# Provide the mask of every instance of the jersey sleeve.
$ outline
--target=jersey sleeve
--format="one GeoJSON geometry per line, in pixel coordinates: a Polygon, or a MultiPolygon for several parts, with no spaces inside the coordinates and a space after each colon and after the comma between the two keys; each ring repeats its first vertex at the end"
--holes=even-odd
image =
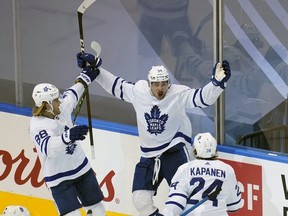
{"type": "Polygon", "coordinates": [[[183,90],[180,97],[182,101],[183,100],[186,105],[186,108],[192,108],[196,107],[203,108],[207,107],[215,103],[215,102],[220,95],[223,91],[223,89],[215,86],[210,82],[202,88],[194,89],[186,89],[184,92],[183,90]]]}
{"type": "Polygon", "coordinates": [[[229,173],[230,177],[228,183],[227,181],[228,187],[231,189],[228,191],[228,195],[226,200],[227,204],[227,211],[232,212],[234,212],[242,208],[243,204],[241,198],[241,193],[236,176],[234,171],[232,167],[230,167],[229,173]]]}
{"type": "Polygon", "coordinates": [[[211,83],[213,82],[210,82],[202,88],[202,97],[204,100],[205,104],[212,105],[217,99],[224,90],[220,87],[219,86],[215,86],[211,83]]]}
{"type": "Polygon", "coordinates": [[[171,216],[180,215],[183,211],[187,203],[187,199],[189,192],[189,187],[186,173],[187,173],[186,164],[180,166],[174,176],[171,182],[171,184],[169,190],[169,194],[168,199],[165,204],[163,211],[164,216],[171,216]]]}
{"type": "Polygon", "coordinates": [[[64,143],[61,136],[49,136],[49,134],[45,140],[44,138],[40,145],[41,153],[48,157],[56,157],[60,155],[64,155],[68,153],[67,152],[66,149],[70,147],[68,146],[72,144],[67,145],[64,143]]]}
{"type": "Polygon", "coordinates": [[[40,123],[42,124],[51,125],[51,126],[52,127],[42,127],[42,125],[35,125],[35,122],[32,122],[32,126],[31,124],[29,131],[30,131],[30,136],[34,143],[37,149],[38,154],[42,155],[46,157],[55,157],[57,156],[66,154],[66,150],[68,146],[63,142],[62,138],[62,134],[56,135],[55,132],[55,128],[53,128],[53,123],[52,126],[50,122],[44,121],[46,122],[40,123]]]}
{"type": "Polygon", "coordinates": [[[186,86],[180,85],[174,85],[173,87],[179,92],[179,96],[178,97],[181,103],[185,104],[185,108],[190,109],[191,109],[195,107],[204,108],[209,106],[215,103],[215,102],[219,96],[223,91],[223,89],[217,86],[215,86],[210,82],[202,88],[194,89],[196,88],[190,88],[186,86]]]}
{"type": "Polygon", "coordinates": [[[84,87],[81,83],[77,83],[75,84],[69,88],[65,90],[62,96],[61,106],[63,111],[64,109],[66,114],[67,113],[69,115],[71,114],[76,106],[82,95],[84,91],[84,87]]]}
{"type": "Polygon", "coordinates": [[[96,80],[104,89],[106,91],[110,94],[117,98],[127,102],[132,103],[135,94],[134,91],[134,83],[130,82],[127,81],[120,77],[114,75],[108,71],[102,68],[100,68],[100,73],[96,80]]]}

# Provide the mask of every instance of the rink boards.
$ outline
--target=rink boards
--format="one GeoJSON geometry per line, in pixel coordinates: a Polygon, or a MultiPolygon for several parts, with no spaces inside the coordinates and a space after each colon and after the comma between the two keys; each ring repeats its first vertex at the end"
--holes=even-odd
{"type": "MultiPolygon", "coordinates": [[[[54,216],[58,215],[49,191],[46,187],[41,174],[41,167],[34,147],[28,135],[28,130],[31,110],[17,107],[5,104],[0,104],[1,139],[0,150],[0,214],[7,205],[23,205],[29,209],[33,215],[47,215],[54,216]]],[[[140,157],[139,142],[136,128],[128,126],[93,120],[93,135],[95,147],[95,159],[91,159],[91,151],[88,138],[82,144],[95,172],[101,188],[104,194],[104,202],[108,216],[121,215],[137,215],[136,211],[132,203],[131,189],[134,167],[140,157]]],[[[242,199],[243,207],[239,212],[232,214],[237,216],[244,215],[262,216],[281,215],[287,215],[288,207],[288,158],[273,153],[234,148],[226,146],[219,146],[219,158],[232,165],[235,170],[242,192],[242,199]]],[[[162,210],[167,194],[168,187],[164,182],[161,186],[155,201],[157,206],[162,210]]],[[[86,123],[87,119],[79,117],[77,124],[86,123]]]]}

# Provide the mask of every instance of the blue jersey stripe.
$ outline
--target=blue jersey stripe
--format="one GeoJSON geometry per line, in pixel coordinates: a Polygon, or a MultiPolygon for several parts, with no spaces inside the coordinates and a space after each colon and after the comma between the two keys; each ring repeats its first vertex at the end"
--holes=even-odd
{"type": "Polygon", "coordinates": [[[181,132],[177,132],[171,141],[169,142],[156,147],[150,148],[141,147],[141,151],[146,153],[147,152],[158,151],[163,149],[167,147],[172,141],[173,140],[176,138],[179,138],[180,137],[185,139],[185,141],[190,143],[191,142],[191,138],[190,137],[186,135],[181,132]]]}
{"type": "Polygon", "coordinates": [[[173,201],[169,201],[164,204],[167,204],[165,205],[170,204],[178,206],[182,211],[184,208],[184,206],[183,206],[177,202],[173,201]]]}
{"type": "Polygon", "coordinates": [[[54,181],[56,180],[64,177],[73,175],[77,173],[81,170],[88,164],[88,160],[86,156],[84,160],[76,169],[72,170],[71,170],[64,172],[56,174],[57,175],[49,176],[45,177],[45,181],[48,182],[54,181]]]}
{"type": "Polygon", "coordinates": [[[63,93],[66,94],[64,93],[70,91],[75,95],[77,102],[78,100],[78,95],[76,91],[74,89],[70,88],[68,89],[63,93]]]}

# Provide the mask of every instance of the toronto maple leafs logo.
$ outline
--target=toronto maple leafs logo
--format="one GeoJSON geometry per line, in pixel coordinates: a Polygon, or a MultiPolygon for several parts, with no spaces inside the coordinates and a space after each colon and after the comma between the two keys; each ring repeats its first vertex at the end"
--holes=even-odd
{"type": "Polygon", "coordinates": [[[160,116],[161,112],[158,106],[156,105],[152,107],[150,114],[148,113],[144,113],[144,117],[145,117],[147,124],[147,131],[151,133],[152,134],[156,134],[154,135],[161,134],[165,129],[165,125],[168,119],[168,115],[166,114],[161,115],[160,116]]]}
{"type": "MultiPolygon", "coordinates": [[[[68,154],[72,155],[75,151],[77,145],[74,143],[69,143],[68,145],[67,143],[66,150],[66,154],[68,154]]],[[[66,131],[70,128],[69,127],[65,125],[64,128],[65,132],[66,131]]]]}
{"type": "Polygon", "coordinates": [[[66,148],[66,154],[68,154],[72,155],[73,154],[75,150],[77,145],[73,143],[69,144],[68,144],[66,148]]]}

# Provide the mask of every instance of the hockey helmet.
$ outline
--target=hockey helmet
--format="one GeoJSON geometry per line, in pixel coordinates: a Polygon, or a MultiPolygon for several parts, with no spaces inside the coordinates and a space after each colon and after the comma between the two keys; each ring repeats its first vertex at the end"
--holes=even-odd
{"type": "Polygon", "coordinates": [[[59,90],[54,85],[47,83],[42,83],[37,85],[36,85],[33,90],[32,97],[37,107],[41,107],[42,106],[42,102],[47,102],[52,105],[52,101],[55,99],[59,98],[59,90]]]}
{"type": "Polygon", "coordinates": [[[168,81],[169,84],[169,73],[168,73],[166,68],[162,65],[160,66],[152,66],[151,70],[149,71],[148,76],[149,84],[151,84],[151,82],[159,82],[168,81]]]}
{"type": "Polygon", "coordinates": [[[216,156],[217,144],[217,142],[215,138],[208,132],[204,133],[200,133],[195,136],[194,141],[194,148],[196,151],[196,157],[201,158],[211,158],[215,156],[216,156]]]}
{"type": "Polygon", "coordinates": [[[30,216],[30,213],[29,212],[25,207],[21,206],[14,206],[10,205],[12,206],[7,206],[4,210],[3,214],[1,215],[6,216],[30,216]]]}

